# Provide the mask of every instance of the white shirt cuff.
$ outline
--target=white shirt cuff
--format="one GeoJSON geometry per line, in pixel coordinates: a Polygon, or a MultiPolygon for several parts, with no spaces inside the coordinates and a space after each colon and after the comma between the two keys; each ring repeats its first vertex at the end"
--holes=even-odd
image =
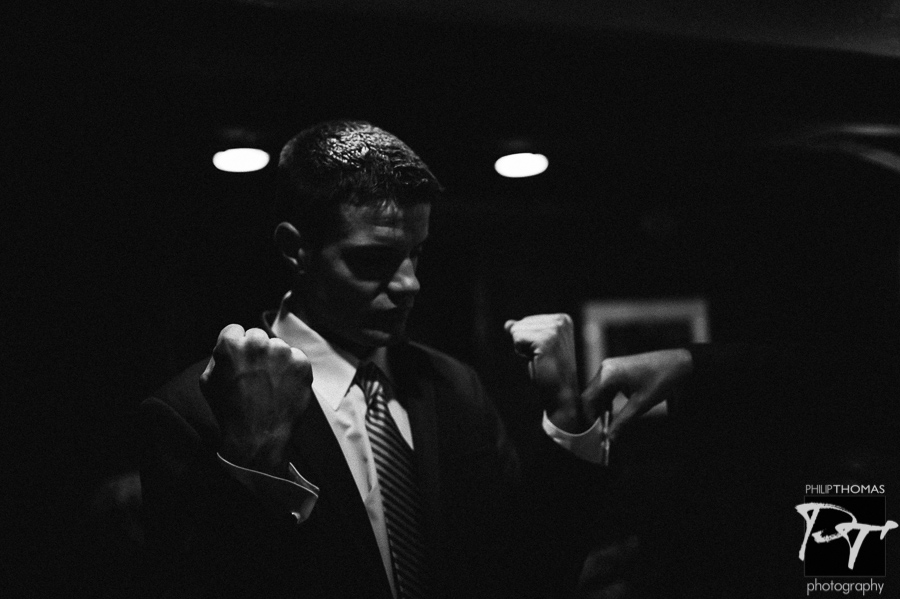
{"type": "Polygon", "coordinates": [[[577,434],[569,433],[555,426],[544,411],[542,424],[545,432],[552,440],[581,459],[598,464],[607,464],[606,455],[608,451],[608,446],[602,418],[598,418],[588,430],[577,434]]]}
{"type": "Polygon", "coordinates": [[[292,463],[288,464],[288,478],[281,478],[257,471],[244,468],[231,463],[218,454],[220,461],[228,472],[240,483],[252,491],[286,508],[295,518],[298,524],[304,522],[311,514],[319,494],[319,488],[305,479],[296,469],[292,463]]]}

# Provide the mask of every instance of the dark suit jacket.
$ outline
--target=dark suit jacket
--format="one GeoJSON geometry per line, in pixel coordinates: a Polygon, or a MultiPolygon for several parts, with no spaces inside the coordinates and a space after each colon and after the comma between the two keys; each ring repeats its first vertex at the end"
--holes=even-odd
{"type": "MultiPolygon", "coordinates": [[[[366,512],[338,443],[316,400],[299,420],[288,459],[322,491],[309,520],[297,526],[290,515],[274,512],[225,473],[215,457],[220,438],[217,423],[197,384],[206,359],[185,371],[142,404],[141,419],[146,436],[141,471],[148,537],[158,552],[163,580],[176,596],[390,597],[389,586],[366,512]]],[[[548,586],[557,592],[578,566],[581,550],[576,523],[587,516],[573,507],[575,502],[589,510],[587,499],[602,485],[602,471],[569,455],[545,437],[540,460],[524,469],[534,475],[531,485],[490,401],[473,369],[422,345],[408,344],[392,348],[388,354],[399,397],[408,410],[426,504],[427,533],[437,580],[434,588],[449,597],[522,597],[543,595],[548,586]]]]}

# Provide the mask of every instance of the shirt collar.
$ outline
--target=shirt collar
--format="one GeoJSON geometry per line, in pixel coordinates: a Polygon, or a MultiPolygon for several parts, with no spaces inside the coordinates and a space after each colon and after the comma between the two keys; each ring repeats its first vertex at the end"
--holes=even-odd
{"type": "MultiPolygon", "coordinates": [[[[355,376],[361,360],[349,352],[329,342],[286,307],[290,292],[283,299],[279,310],[271,326],[273,333],[291,346],[302,350],[309,360],[313,371],[313,391],[333,409],[338,410],[344,398],[352,387],[355,376]]],[[[378,366],[392,383],[391,376],[387,364],[387,355],[386,348],[382,347],[377,349],[370,360],[378,366]]]]}

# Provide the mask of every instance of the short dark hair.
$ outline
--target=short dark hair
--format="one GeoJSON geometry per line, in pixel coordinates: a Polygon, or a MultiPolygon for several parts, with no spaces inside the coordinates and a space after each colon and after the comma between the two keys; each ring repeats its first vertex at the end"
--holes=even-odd
{"type": "Polygon", "coordinates": [[[341,120],[322,123],[303,130],[286,143],[280,155],[277,172],[275,212],[276,222],[290,221],[312,245],[323,245],[339,232],[340,208],[345,205],[406,205],[435,201],[444,189],[427,166],[407,145],[394,135],[363,121],[341,120]]]}

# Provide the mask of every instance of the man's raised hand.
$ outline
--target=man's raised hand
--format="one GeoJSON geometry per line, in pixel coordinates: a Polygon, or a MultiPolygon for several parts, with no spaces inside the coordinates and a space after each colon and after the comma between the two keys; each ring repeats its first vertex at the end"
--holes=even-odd
{"type": "Polygon", "coordinates": [[[566,314],[543,314],[528,316],[520,320],[508,320],[503,327],[511,335],[515,350],[520,355],[529,360],[529,375],[545,401],[548,417],[557,427],[568,432],[582,432],[591,424],[584,421],[579,400],[577,369],[572,319],[566,314]]]}
{"type": "Polygon", "coordinates": [[[212,357],[200,380],[200,387],[218,420],[222,434],[220,453],[225,459],[239,466],[271,473],[281,473],[284,468],[284,454],[296,419],[308,407],[311,397],[312,370],[309,361],[303,352],[276,338],[271,338],[261,329],[247,329],[233,323],[220,332],[212,357]]]}

